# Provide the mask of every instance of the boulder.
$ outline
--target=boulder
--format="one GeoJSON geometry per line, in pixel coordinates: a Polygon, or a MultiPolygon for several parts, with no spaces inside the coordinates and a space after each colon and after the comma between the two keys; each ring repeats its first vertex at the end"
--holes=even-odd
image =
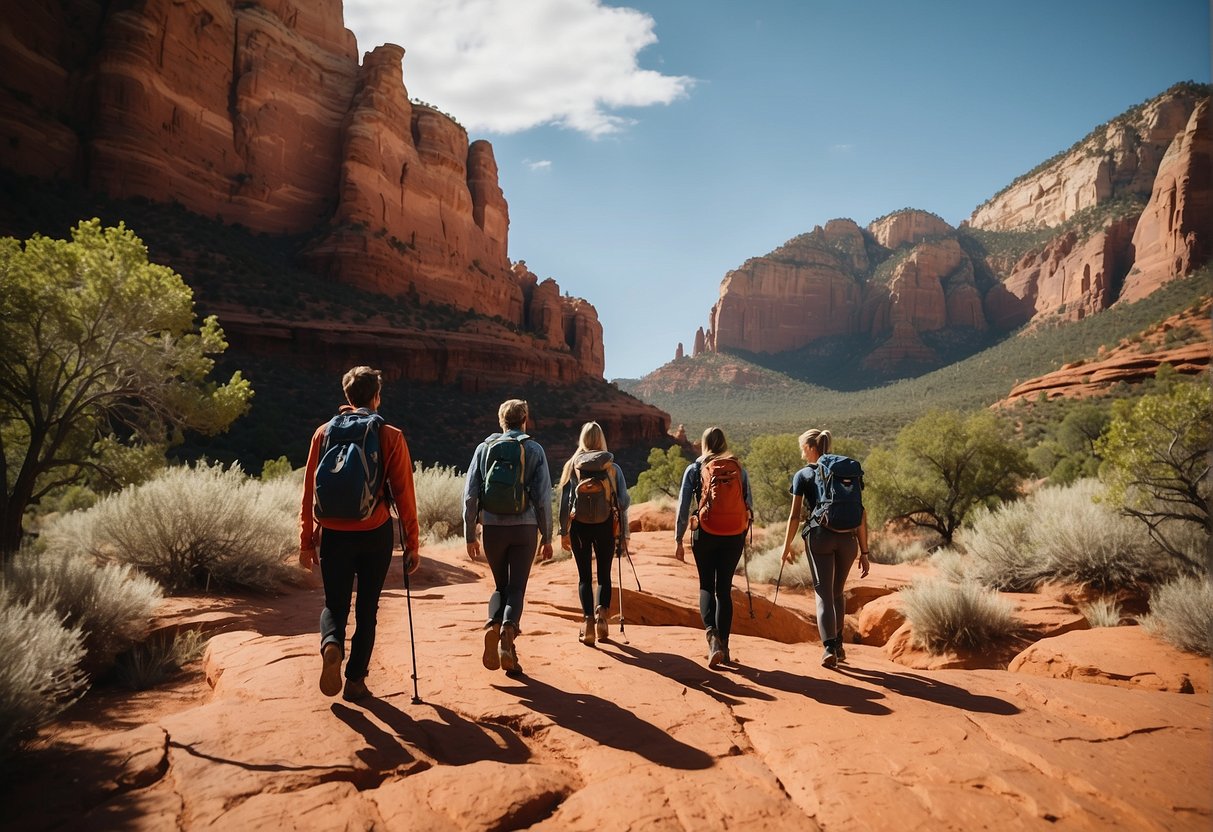
{"type": "Polygon", "coordinates": [[[1106,627],[1069,632],[1035,642],[1012,660],[1007,669],[1013,672],[1145,690],[1208,694],[1210,690],[1211,659],[1186,653],[1166,643],[1141,627],[1106,627]]]}

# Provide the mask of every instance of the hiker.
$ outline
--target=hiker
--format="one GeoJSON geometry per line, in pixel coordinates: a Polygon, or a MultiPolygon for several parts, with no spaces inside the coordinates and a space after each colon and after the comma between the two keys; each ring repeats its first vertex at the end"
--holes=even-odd
{"type": "Polygon", "coordinates": [[[692,533],[692,549],[699,577],[699,604],[708,644],[708,663],[713,669],[723,663],[732,663],[729,644],[733,614],[732,579],[743,553],[746,534],[752,522],[752,502],[748,476],[737,458],[727,450],[727,440],[721,427],[709,427],[702,435],[701,456],[687,467],[681,484],[676,523],[676,559],[685,560],[683,537],[689,526],[692,533]]]}
{"type": "Polygon", "coordinates": [[[791,563],[798,557],[793,548],[793,540],[798,528],[804,541],[815,589],[818,629],[824,648],[821,664],[826,667],[834,667],[845,659],[843,632],[845,609],[844,589],[847,575],[857,557],[861,577],[867,577],[870,569],[867,518],[861,501],[862,470],[858,462],[847,457],[830,454],[831,435],[828,430],[811,429],[799,436],[802,458],[809,464],[792,476],[790,492],[793,496],[787,527],[782,558],[785,563],[791,563]],[[802,509],[807,502],[809,516],[801,525],[802,509]]]}
{"type": "Polygon", "coordinates": [[[300,565],[309,570],[319,563],[326,602],[320,617],[322,667],[319,686],[324,695],[334,696],[340,691],[347,702],[372,696],[365,682],[376,635],[378,603],[391,560],[394,538],[388,503],[394,504],[402,525],[404,568],[411,574],[420,566],[419,539],[411,456],[402,431],[385,423],[377,411],[381,402],[381,371],[360,365],[347,371],[341,381],[347,404],[341,406],[337,416],[313,432],[305,470],[301,515],[300,565]],[[357,583],[354,632],[342,692],[341,667],[345,652],[345,633],[355,579],[357,583]],[[350,460],[366,458],[366,465],[346,465],[350,460]]]}
{"type": "Polygon", "coordinates": [[[602,428],[595,422],[587,422],[582,426],[577,450],[564,465],[559,484],[559,527],[562,550],[571,550],[577,567],[579,580],[578,590],[583,614],[578,640],[588,646],[609,638],[607,615],[612,597],[611,570],[617,542],[621,558],[628,552],[628,511],[630,500],[622,470],[609,452],[602,428]],[[593,569],[596,562],[598,582],[597,605],[594,605],[593,569]]]}
{"type": "Polygon", "coordinates": [[[496,585],[488,603],[488,619],[484,626],[483,665],[489,670],[503,669],[509,676],[522,674],[514,642],[519,633],[525,592],[538,541],[540,561],[551,559],[551,478],[543,448],[525,433],[529,416],[528,404],[524,400],[511,399],[500,404],[498,415],[502,432],[489,435],[475,450],[468,469],[464,490],[464,530],[468,556],[474,560],[484,556],[490,567],[496,585]],[[483,548],[477,538],[477,522],[482,526],[483,548]]]}

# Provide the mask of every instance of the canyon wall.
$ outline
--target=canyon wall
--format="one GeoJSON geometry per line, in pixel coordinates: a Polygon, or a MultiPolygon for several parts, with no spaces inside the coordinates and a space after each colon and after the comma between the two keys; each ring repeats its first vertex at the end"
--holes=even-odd
{"type": "Polygon", "coordinates": [[[1213,222],[1213,126],[1207,88],[1183,83],[1097,129],[1076,146],[1020,179],[982,206],[958,230],[930,212],[904,208],[862,227],[848,219],[833,220],[726,274],[706,328],[696,333],[694,350],[777,354],[805,347],[823,338],[854,337],[865,343],[862,365],[878,372],[895,373],[932,364],[940,358],[922,336],[940,331],[1009,331],[1033,320],[1079,320],[1119,303],[1140,299],[1171,279],[1191,273],[1209,260],[1213,222]],[[1027,230],[1044,240],[1012,255],[985,253],[985,247],[1027,230]]]}
{"type": "Polygon", "coordinates": [[[601,324],[591,303],[562,295],[558,286],[513,265],[508,256],[508,209],[490,144],[474,140],[449,116],[410,101],[403,79],[404,48],[387,43],[368,52],[360,65],[354,35],[344,26],[341,0],[147,0],[134,5],[75,0],[52,4],[15,0],[0,31],[0,166],[23,175],[66,180],[115,197],[178,203],[197,214],[269,234],[306,236],[302,257],[309,271],[372,292],[472,311],[533,335],[520,366],[535,381],[561,382],[573,377],[601,378],[604,366],[601,324]]]}

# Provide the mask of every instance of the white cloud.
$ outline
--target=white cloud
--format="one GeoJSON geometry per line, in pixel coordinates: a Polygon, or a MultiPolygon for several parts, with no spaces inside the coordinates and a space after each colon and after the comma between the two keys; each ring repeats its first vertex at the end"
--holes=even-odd
{"type": "Polygon", "coordinates": [[[526,158],[524,161],[530,171],[549,171],[552,167],[552,162],[549,160],[544,160],[532,161],[526,158]]]}
{"type": "Polygon", "coordinates": [[[686,95],[695,80],[640,68],[638,53],[657,42],[653,17],[634,9],[609,7],[593,0],[345,0],[345,19],[364,53],[387,41],[405,47],[404,80],[410,94],[454,115],[471,132],[514,133],[543,124],[559,125],[597,137],[621,130],[634,121],[615,112],[620,108],[667,104],[686,95]]]}

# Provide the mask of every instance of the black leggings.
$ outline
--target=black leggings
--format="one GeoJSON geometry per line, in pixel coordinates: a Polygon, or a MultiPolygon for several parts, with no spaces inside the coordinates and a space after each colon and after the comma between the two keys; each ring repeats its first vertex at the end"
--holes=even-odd
{"type": "Polygon", "coordinates": [[[733,605],[731,596],[732,580],[744,548],[745,533],[723,536],[711,534],[701,529],[692,535],[692,548],[699,577],[699,601],[701,616],[706,629],[715,628],[721,640],[727,644],[730,633],[733,614],[733,605]]]}
{"type": "Polygon", "coordinates": [[[529,575],[537,551],[538,535],[538,525],[483,525],[483,549],[494,579],[495,589],[489,600],[488,618],[489,622],[510,623],[517,627],[520,622],[529,575]]]}
{"type": "Polygon", "coordinates": [[[578,571],[579,580],[578,591],[584,615],[588,617],[594,614],[592,560],[596,561],[598,582],[597,605],[609,609],[612,593],[611,572],[615,543],[614,525],[609,519],[601,523],[587,524],[573,520],[569,528],[573,555],[578,571]]]}
{"type": "Polygon", "coordinates": [[[357,577],[357,595],[355,605],[355,629],[344,674],[349,679],[363,679],[367,674],[376,634],[378,603],[392,557],[393,533],[390,519],[374,530],[364,531],[343,531],[326,529],[321,532],[319,554],[325,597],[325,607],[320,616],[321,650],[327,643],[336,643],[345,653],[345,634],[355,579],[357,577]]]}

